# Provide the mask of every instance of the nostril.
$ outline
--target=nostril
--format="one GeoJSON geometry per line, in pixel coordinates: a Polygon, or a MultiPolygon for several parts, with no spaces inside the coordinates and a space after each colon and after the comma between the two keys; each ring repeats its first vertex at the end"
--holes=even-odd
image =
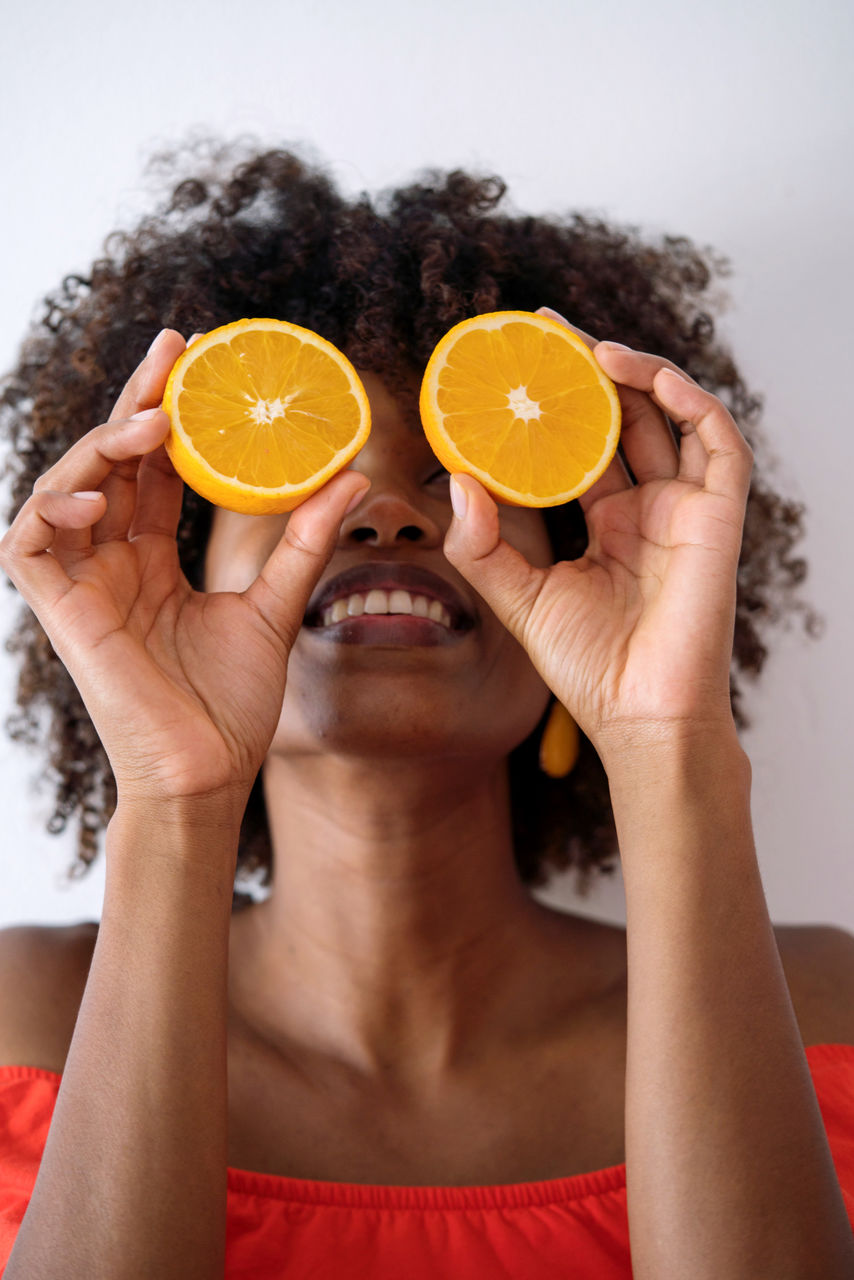
{"type": "MultiPolygon", "coordinates": [[[[350,532],[349,537],[357,543],[361,543],[377,541],[380,535],[378,530],[369,526],[360,526],[350,532]]],[[[394,540],[404,540],[412,542],[417,542],[423,539],[425,535],[424,530],[415,525],[408,525],[400,528],[394,540]]]]}

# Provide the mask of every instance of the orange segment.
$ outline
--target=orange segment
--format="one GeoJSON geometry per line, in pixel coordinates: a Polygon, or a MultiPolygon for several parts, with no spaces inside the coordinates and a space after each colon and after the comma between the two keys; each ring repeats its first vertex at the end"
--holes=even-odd
{"type": "Polygon", "coordinates": [[[367,440],[370,430],[370,412],[366,392],[352,364],[332,344],[307,329],[274,319],[243,319],[213,330],[195,341],[177,360],[170,374],[162,402],[173,426],[165,446],[175,468],[185,482],[212,503],[242,513],[266,514],[290,511],[350,462],[367,440]]]}
{"type": "Polygon", "coordinates": [[[458,324],[438,343],[427,365],[422,384],[420,403],[422,422],[430,445],[446,469],[474,475],[495,497],[514,505],[544,507],[569,502],[591,487],[607,467],[616,450],[620,431],[620,404],[616,388],[597,363],[589,347],[577,335],[555,321],[533,313],[509,311],[476,316],[458,324]]]}

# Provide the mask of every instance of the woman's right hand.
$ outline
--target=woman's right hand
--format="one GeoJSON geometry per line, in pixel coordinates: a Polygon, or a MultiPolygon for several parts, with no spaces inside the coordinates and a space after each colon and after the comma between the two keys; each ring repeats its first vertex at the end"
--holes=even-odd
{"type": "Polygon", "coordinates": [[[364,476],[343,471],[290,515],[284,535],[247,591],[206,594],[192,590],[179,565],[176,538],[184,488],[163,447],[170,423],[159,406],[169,371],[186,344],[175,330],[162,333],[125,387],[108,422],[85,435],[40,479],[0,544],[0,564],[32,608],[79,689],[112,765],[119,799],[154,804],[163,801],[221,797],[242,810],[269,747],[281,712],[289,651],[300,627],[308,598],[330,556],[344,513],[366,491],[364,476]],[[86,498],[72,496],[81,490],[96,494],[86,498]]]}

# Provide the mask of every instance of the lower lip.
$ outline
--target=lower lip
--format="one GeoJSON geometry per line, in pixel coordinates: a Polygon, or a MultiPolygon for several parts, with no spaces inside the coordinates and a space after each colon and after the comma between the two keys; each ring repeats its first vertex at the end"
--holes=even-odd
{"type": "Polygon", "coordinates": [[[411,615],[376,615],[365,614],[323,627],[307,628],[309,633],[333,642],[346,644],[438,646],[457,643],[465,632],[451,630],[431,620],[411,615]]]}

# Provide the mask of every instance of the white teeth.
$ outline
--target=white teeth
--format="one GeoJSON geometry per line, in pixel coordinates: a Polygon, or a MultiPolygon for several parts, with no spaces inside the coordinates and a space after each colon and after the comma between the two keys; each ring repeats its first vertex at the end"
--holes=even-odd
{"type": "Polygon", "coordinates": [[[357,617],[363,614],[380,615],[410,615],[429,619],[447,628],[451,627],[450,612],[440,602],[421,595],[414,596],[408,591],[401,589],[386,590],[373,588],[365,595],[358,593],[337,599],[323,610],[322,625],[328,626],[341,621],[348,617],[357,617]]]}
{"type": "Polygon", "coordinates": [[[365,601],[365,613],[370,614],[387,614],[389,611],[389,601],[387,592],[380,589],[373,589],[368,592],[365,601]]]}
{"type": "Polygon", "coordinates": [[[396,589],[390,592],[388,602],[388,612],[399,614],[411,614],[414,612],[413,605],[413,600],[410,594],[404,590],[396,589]]]}

